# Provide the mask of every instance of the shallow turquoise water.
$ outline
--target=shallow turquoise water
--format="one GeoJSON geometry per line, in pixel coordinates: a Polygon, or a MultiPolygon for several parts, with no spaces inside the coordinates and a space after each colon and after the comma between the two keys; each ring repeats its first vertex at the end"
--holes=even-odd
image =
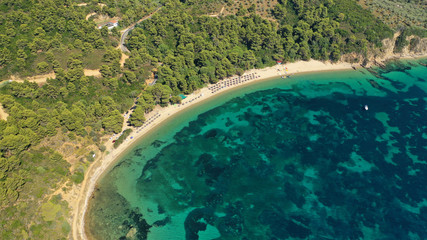
{"type": "Polygon", "coordinates": [[[427,239],[427,103],[427,68],[419,63],[426,64],[426,60],[389,63],[386,69],[377,69],[371,72],[364,70],[307,74],[284,80],[278,79],[252,85],[224,95],[175,118],[162,128],[151,134],[119,161],[101,181],[94,195],[87,217],[88,234],[97,239],[327,239],[427,239]],[[365,112],[364,104],[370,107],[365,112]]]}

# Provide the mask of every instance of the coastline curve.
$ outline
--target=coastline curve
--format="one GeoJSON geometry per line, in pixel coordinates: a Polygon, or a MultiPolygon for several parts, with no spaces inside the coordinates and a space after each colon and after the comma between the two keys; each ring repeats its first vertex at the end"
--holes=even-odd
{"type": "MultiPolygon", "coordinates": [[[[219,95],[229,90],[242,87],[252,83],[280,77],[286,72],[287,75],[291,75],[303,73],[345,70],[350,70],[354,67],[352,64],[344,62],[338,63],[322,62],[314,60],[302,61],[260,69],[251,70],[244,73],[243,76],[248,75],[259,76],[244,82],[222,88],[217,91],[211,91],[213,84],[203,88],[194,93],[190,94],[179,106],[173,105],[160,109],[156,114],[161,115],[149,126],[134,132],[128,137],[133,137],[132,142],[128,141],[119,146],[117,149],[110,148],[105,151],[110,153],[100,155],[89,168],[86,174],[86,177],[82,183],[73,216],[72,235],[75,240],[80,239],[84,240],[88,239],[85,232],[85,217],[91,196],[96,188],[97,182],[119,157],[132,147],[141,138],[151,131],[161,123],[178,113],[212,97],[219,95]]],[[[225,82],[231,78],[220,81],[219,83],[225,82]]]]}

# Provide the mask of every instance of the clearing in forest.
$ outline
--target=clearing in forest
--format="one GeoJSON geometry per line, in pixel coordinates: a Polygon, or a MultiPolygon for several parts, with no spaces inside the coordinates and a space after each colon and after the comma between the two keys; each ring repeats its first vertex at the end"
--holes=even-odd
{"type": "Polygon", "coordinates": [[[4,110],[2,105],[0,102],[0,119],[5,120],[7,119],[8,115],[4,110]]]}
{"type": "Polygon", "coordinates": [[[104,15],[96,14],[94,19],[93,20],[96,24],[99,27],[104,25],[109,22],[117,22],[121,19],[118,17],[114,17],[112,18],[107,15],[104,15]]]}
{"type": "Polygon", "coordinates": [[[253,4],[255,7],[255,12],[263,18],[266,19],[274,20],[274,18],[271,13],[271,9],[273,9],[275,5],[279,4],[278,3],[278,0],[259,0],[255,2],[256,1],[246,0],[239,0],[225,5],[225,9],[221,11],[223,15],[233,15],[237,14],[237,13],[240,8],[249,9],[253,4]]]}
{"type": "MultiPolygon", "coordinates": [[[[30,82],[34,82],[38,84],[39,85],[44,85],[42,84],[46,83],[47,79],[50,78],[54,79],[55,77],[55,73],[53,72],[50,73],[41,75],[37,75],[30,77],[25,78],[21,78],[17,76],[13,75],[10,78],[10,80],[18,82],[24,82],[24,80],[28,80],[30,82]]],[[[84,75],[87,76],[100,77],[101,75],[99,69],[84,69],[84,75]]]]}

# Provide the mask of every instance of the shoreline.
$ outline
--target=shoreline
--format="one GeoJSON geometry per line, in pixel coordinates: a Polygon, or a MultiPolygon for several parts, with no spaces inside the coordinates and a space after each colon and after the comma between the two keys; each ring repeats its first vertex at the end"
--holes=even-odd
{"type": "Polygon", "coordinates": [[[85,230],[85,217],[88,207],[89,201],[96,188],[97,182],[118,159],[125,154],[143,137],[176,114],[199,104],[206,100],[224,93],[230,90],[242,87],[247,86],[251,83],[259,82],[284,76],[291,76],[296,74],[331,71],[348,70],[352,70],[356,67],[360,67],[360,64],[353,64],[345,62],[335,63],[326,62],[326,63],[314,60],[308,61],[300,61],[293,63],[278,65],[261,69],[255,69],[247,71],[240,77],[234,76],[220,81],[216,84],[210,84],[206,87],[200,89],[189,95],[179,105],[170,105],[164,108],[157,107],[152,112],[148,114],[146,123],[142,127],[134,128],[132,133],[128,137],[116,150],[110,140],[105,144],[107,148],[105,152],[94,161],[87,170],[85,178],[81,185],[79,194],[73,212],[72,235],[73,239],[88,239],[85,230]]]}

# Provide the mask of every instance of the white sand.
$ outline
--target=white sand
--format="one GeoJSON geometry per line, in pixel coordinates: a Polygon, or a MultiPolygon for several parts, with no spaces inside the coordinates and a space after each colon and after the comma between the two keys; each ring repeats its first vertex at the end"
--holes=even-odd
{"type": "MultiPolygon", "coordinates": [[[[117,149],[113,149],[113,145],[110,140],[105,144],[107,148],[106,152],[111,152],[98,157],[92,165],[88,169],[81,187],[80,192],[75,204],[70,204],[76,206],[73,210],[73,239],[87,239],[84,230],[84,219],[88,205],[89,200],[95,188],[97,182],[100,177],[109,166],[113,164],[119,156],[135,142],[156,126],[180,111],[196,104],[226,90],[245,85],[251,82],[261,81],[266,79],[275,78],[284,75],[291,75],[297,73],[336,70],[352,69],[351,63],[324,63],[319,61],[311,60],[307,62],[303,61],[280,65],[258,70],[252,70],[245,72],[244,76],[250,75],[258,77],[257,78],[220,89],[213,93],[208,87],[212,87],[213,85],[206,87],[190,95],[179,105],[172,105],[152,112],[147,118],[147,120],[151,118],[152,122],[143,128],[134,129],[128,140],[123,142],[117,149]]],[[[216,85],[218,86],[228,80],[227,78],[216,85]]]]}

